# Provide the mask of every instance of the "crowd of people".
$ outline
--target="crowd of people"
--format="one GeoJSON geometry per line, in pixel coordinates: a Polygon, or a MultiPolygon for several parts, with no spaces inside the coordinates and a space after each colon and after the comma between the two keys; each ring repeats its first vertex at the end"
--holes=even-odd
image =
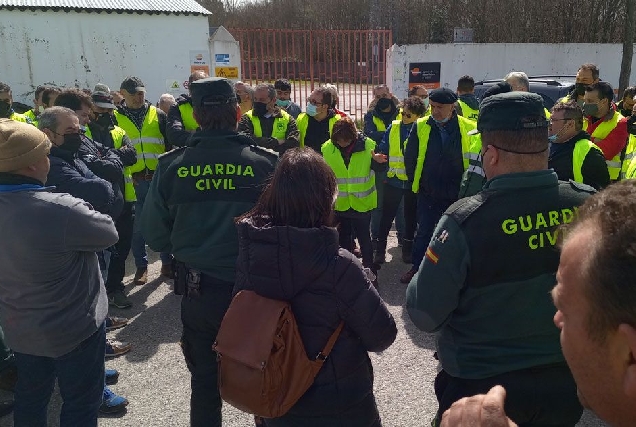
{"type": "Polygon", "coordinates": [[[257,426],[381,426],[373,391],[373,370],[367,353],[386,350],[396,338],[396,324],[379,294],[390,229],[395,225],[405,271],[399,280],[406,285],[406,309],[417,328],[436,334],[440,370],[432,386],[440,404],[432,426],[477,425],[574,426],[587,406],[614,425],[630,425],[635,414],[636,294],[630,285],[636,272],[636,87],[627,88],[617,105],[613,90],[593,63],[580,66],[573,91],[547,111],[540,95],[530,93],[527,74],[513,71],[477,99],[472,76],[460,77],[456,90],[415,86],[401,102],[386,85],[377,85],[361,128],[339,108],[338,87],[324,84],[311,92],[304,110],[291,100],[291,83],[284,79],[252,87],[195,71],[189,78],[188,92],[176,99],[165,93],[154,106],[140,77],[126,77],[117,92],[100,83],[91,90],[38,86],[32,111],[15,113],[10,86],[0,82],[0,224],[4,224],[4,250],[0,252],[0,386],[14,391],[14,401],[1,402],[0,414],[14,413],[15,426],[46,426],[46,408],[56,379],[63,399],[60,426],[95,426],[98,413],[122,413],[129,401],[111,390],[120,373],[105,368],[104,359],[127,353],[133,345],[108,339],[106,332],[127,325],[127,319],[108,315],[108,307],[131,308],[124,281],[126,260],[132,251],[135,264],[133,287],[148,282],[147,246],[161,254],[161,275],[174,281],[174,292],[181,296],[182,349],[191,377],[191,426],[222,426],[217,357],[213,348],[223,317],[239,290],[290,302],[307,355],[318,354],[334,331],[338,339],[312,385],[286,414],[276,418],[255,417],[257,426]]]}

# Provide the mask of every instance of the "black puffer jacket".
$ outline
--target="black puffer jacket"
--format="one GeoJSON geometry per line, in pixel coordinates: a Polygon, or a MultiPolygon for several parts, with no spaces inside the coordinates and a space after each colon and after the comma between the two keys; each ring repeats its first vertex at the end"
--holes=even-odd
{"type": "Polygon", "coordinates": [[[339,248],[337,230],[328,227],[305,229],[288,227],[256,226],[251,218],[239,223],[239,254],[235,292],[245,289],[253,290],[263,296],[275,299],[290,301],[308,356],[313,358],[323,347],[340,322],[344,320],[345,326],[330,355],[314,383],[288,414],[278,419],[266,421],[268,426],[379,426],[380,422],[373,394],[373,371],[367,351],[383,351],[392,344],[397,334],[395,322],[377,292],[363,272],[361,263],[350,252],[339,248]]]}

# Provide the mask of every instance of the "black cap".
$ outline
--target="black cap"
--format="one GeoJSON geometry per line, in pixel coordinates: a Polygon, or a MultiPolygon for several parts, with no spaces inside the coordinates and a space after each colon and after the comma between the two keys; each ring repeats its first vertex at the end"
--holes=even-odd
{"type": "Polygon", "coordinates": [[[109,94],[111,93],[98,91],[92,93],[91,97],[94,105],[98,107],[109,109],[115,109],[114,101],[112,95],[109,94]]]}
{"type": "Polygon", "coordinates": [[[481,102],[477,124],[477,130],[481,132],[485,130],[516,130],[548,127],[542,97],[534,93],[514,91],[516,92],[503,93],[491,96],[485,99],[481,102]]]}
{"type": "Polygon", "coordinates": [[[214,77],[211,77],[194,81],[189,87],[193,106],[215,106],[229,103],[236,100],[236,95],[232,84],[227,78],[214,77]]]}
{"type": "Polygon", "coordinates": [[[145,86],[139,77],[128,77],[121,83],[120,89],[126,90],[129,94],[134,94],[139,91],[146,92],[145,86]]]}
{"type": "Polygon", "coordinates": [[[482,97],[482,101],[487,98],[491,96],[503,93],[511,92],[513,91],[511,86],[508,82],[502,81],[504,82],[499,82],[492,86],[487,89],[484,93],[482,97]]]}
{"type": "Polygon", "coordinates": [[[458,99],[457,95],[451,90],[447,88],[440,88],[432,90],[429,94],[429,100],[437,103],[444,104],[454,104],[458,99]]]}

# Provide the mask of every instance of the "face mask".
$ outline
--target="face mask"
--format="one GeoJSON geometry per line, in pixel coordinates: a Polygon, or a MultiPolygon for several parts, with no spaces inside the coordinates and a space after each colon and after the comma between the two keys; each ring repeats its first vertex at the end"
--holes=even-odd
{"type": "Polygon", "coordinates": [[[289,106],[289,105],[291,101],[289,100],[283,100],[277,99],[276,104],[277,106],[286,108],[285,107],[289,106]]]}
{"type": "Polygon", "coordinates": [[[43,113],[45,109],[44,105],[39,105],[37,109],[37,110],[39,113],[43,113]]]}
{"type": "Polygon", "coordinates": [[[10,116],[11,112],[11,104],[7,101],[2,100],[1,102],[0,100],[0,118],[7,118],[10,116]]]}
{"type": "Polygon", "coordinates": [[[598,114],[598,106],[597,104],[589,103],[584,103],[582,108],[585,115],[595,117],[596,114],[598,114]]]}
{"type": "Polygon", "coordinates": [[[429,99],[428,97],[422,100],[424,104],[425,108],[425,110],[428,110],[429,106],[429,99]]]}
{"type": "Polygon", "coordinates": [[[63,144],[58,147],[71,153],[76,153],[79,149],[81,145],[82,141],[81,137],[79,133],[75,133],[71,134],[64,134],[64,140],[63,144]]]}
{"type": "Polygon", "coordinates": [[[578,96],[582,96],[585,94],[586,88],[588,85],[581,83],[576,83],[575,86],[575,94],[578,96]]]}
{"type": "Polygon", "coordinates": [[[306,112],[309,116],[313,117],[317,115],[317,107],[314,105],[310,103],[308,103],[306,107],[306,112]]]}
{"type": "Polygon", "coordinates": [[[390,108],[393,104],[392,100],[384,98],[380,98],[382,99],[379,99],[376,105],[376,110],[381,111],[385,110],[390,108]]]}
{"type": "Polygon", "coordinates": [[[443,124],[447,123],[450,119],[450,117],[448,117],[442,120],[438,120],[434,118],[432,119],[438,124],[443,124]]]}
{"type": "Polygon", "coordinates": [[[558,137],[558,132],[557,134],[549,135],[548,138],[549,143],[555,143],[558,137]]]}
{"type": "Polygon", "coordinates": [[[253,105],[253,114],[258,117],[264,117],[267,113],[267,104],[262,102],[254,102],[253,105]]]}
{"type": "Polygon", "coordinates": [[[113,124],[111,115],[108,113],[101,113],[96,116],[96,118],[95,122],[102,127],[107,128],[108,128],[113,124]]]}
{"type": "Polygon", "coordinates": [[[629,133],[633,135],[636,135],[636,116],[630,116],[627,120],[627,128],[629,133]]]}

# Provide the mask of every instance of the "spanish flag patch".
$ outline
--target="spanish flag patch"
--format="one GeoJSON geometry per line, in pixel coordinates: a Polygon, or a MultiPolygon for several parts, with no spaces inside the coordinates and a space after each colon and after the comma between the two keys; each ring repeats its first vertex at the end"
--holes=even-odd
{"type": "Polygon", "coordinates": [[[426,258],[427,258],[432,262],[435,264],[437,264],[439,260],[439,258],[437,254],[430,248],[432,247],[428,247],[425,254],[426,258]]]}

